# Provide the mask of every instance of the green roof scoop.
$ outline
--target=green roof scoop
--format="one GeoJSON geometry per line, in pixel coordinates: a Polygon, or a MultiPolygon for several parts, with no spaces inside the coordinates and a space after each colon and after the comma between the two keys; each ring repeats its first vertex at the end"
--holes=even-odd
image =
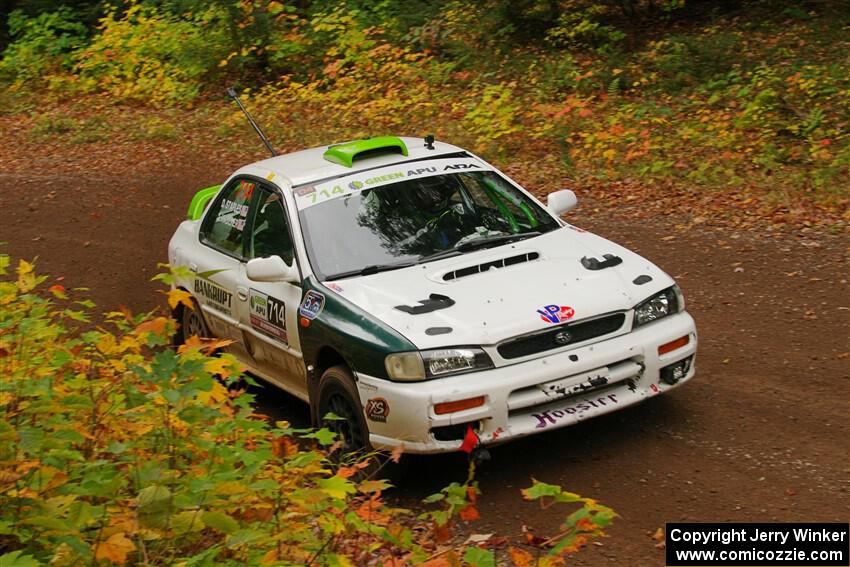
{"type": "Polygon", "coordinates": [[[408,149],[402,140],[395,136],[379,136],[332,146],[323,154],[325,160],[350,168],[356,158],[388,153],[399,153],[405,156],[408,156],[408,149]]]}

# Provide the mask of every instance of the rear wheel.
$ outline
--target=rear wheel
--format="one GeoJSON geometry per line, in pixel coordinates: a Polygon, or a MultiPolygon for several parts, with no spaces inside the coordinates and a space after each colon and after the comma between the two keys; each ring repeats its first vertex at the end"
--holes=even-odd
{"type": "Polygon", "coordinates": [[[323,426],[335,432],[343,445],[342,449],[344,453],[367,453],[371,451],[371,446],[369,442],[369,434],[354,381],[349,370],[344,366],[335,366],[326,370],[322,375],[319,387],[318,418],[323,426]],[[333,413],[341,419],[325,419],[327,413],[333,413]]]}

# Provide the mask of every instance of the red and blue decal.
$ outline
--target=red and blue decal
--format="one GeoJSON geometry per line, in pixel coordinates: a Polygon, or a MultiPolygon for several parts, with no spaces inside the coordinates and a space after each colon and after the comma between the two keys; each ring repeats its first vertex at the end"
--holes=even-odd
{"type": "Polygon", "coordinates": [[[325,301],[325,297],[322,293],[312,290],[308,290],[304,297],[299,309],[299,314],[304,318],[308,320],[313,320],[317,318],[323,309],[325,301]]]}
{"type": "Polygon", "coordinates": [[[542,308],[537,310],[537,312],[543,321],[549,323],[558,323],[566,321],[574,317],[575,313],[574,309],[569,306],[554,305],[547,305],[542,308]]]}

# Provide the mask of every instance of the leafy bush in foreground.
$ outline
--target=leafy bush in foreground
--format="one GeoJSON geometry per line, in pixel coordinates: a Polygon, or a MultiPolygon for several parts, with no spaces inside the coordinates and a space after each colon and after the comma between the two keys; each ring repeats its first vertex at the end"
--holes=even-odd
{"type": "MultiPolygon", "coordinates": [[[[453,564],[494,565],[497,557],[493,542],[447,545],[452,519],[475,520],[478,490],[471,477],[464,483],[454,483],[425,501],[440,508],[418,515],[386,505],[381,496],[389,482],[363,477],[369,461],[331,457],[338,447],[330,430],[298,431],[282,421],[272,425],[251,409],[252,397],[234,387],[240,375],[237,361],[228,355],[211,356],[226,343],[192,338],[177,351],[167,347],[175,325],[170,318],[152,315],[134,316],[124,310],[107,314],[105,325],[93,327],[88,319],[91,302],[70,300],[60,283],[43,289],[46,278],[35,274],[32,264],[20,261],[14,274],[8,274],[9,257],[0,255],[0,565],[83,565],[87,564],[200,565],[354,565],[453,564]]],[[[581,505],[566,520],[561,534],[544,542],[526,540],[503,551],[518,565],[556,565],[590,538],[599,536],[615,515],[608,507],[537,481],[523,492],[525,499],[581,505]]],[[[177,291],[168,298],[173,304],[186,299],[177,291]]]]}

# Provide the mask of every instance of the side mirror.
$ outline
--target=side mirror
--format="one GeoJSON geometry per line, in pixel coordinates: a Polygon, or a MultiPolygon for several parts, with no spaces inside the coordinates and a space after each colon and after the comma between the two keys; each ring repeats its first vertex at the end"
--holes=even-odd
{"type": "Polygon", "coordinates": [[[547,207],[551,213],[558,217],[559,217],[577,206],[577,198],[574,192],[568,189],[564,189],[549,194],[547,198],[547,207]]]}
{"type": "Polygon", "coordinates": [[[264,258],[256,258],[248,261],[246,265],[246,274],[249,280],[260,282],[281,282],[298,283],[298,273],[294,266],[294,261],[292,266],[286,264],[280,256],[276,255],[264,258]]]}

